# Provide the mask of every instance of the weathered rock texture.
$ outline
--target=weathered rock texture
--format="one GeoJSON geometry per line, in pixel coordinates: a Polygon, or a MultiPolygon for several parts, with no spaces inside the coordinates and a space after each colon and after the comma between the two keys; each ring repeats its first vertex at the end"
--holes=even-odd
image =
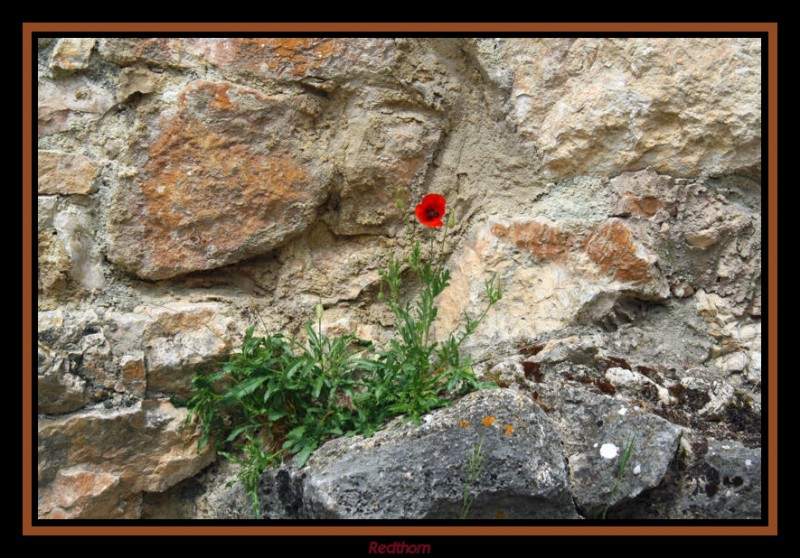
{"type": "MultiPolygon", "coordinates": [[[[543,452],[521,479],[503,478],[523,492],[522,480],[550,470],[547,482],[530,484],[530,494],[553,517],[610,515],[655,518],[752,518],[760,516],[761,377],[761,42],[750,38],[619,39],[67,38],[40,40],[38,62],[38,294],[39,517],[246,517],[250,512],[240,488],[224,486],[234,471],[195,449],[197,432],[167,398],[188,395],[193,373],[218,366],[251,323],[296,335],[321,298],[328,332],[354,332],[381,345],[391,337],[390,315],[378,299],[379,269],[410,246],[407,230],[426,235],[396,203],[398,197],[413,207],[426,192],[443,193],[457,222],[445,246],[453,283],[441,297],[436,333],[442,337],[484,299],[484,280],[496,275],[506,293],[465,346],[478,374],[518,393],[507,397],[541,431],[496,439],[492,456],[516,464],[530,449],[501,453],[526,436],[543,452]],[[611,492],[622,451],[635,433],[634,452],[612,499],[611,492]]],[[[414,507],[336,507],[329,501],[336,464],[366,464],[352,446],[374,444],[374,440],[331,441],[312,461],[303,517],[453,517],[460,472],[441,478],[438,495],[414,507]]],[[[442,459],[461,463],[471,430],[430,422],[418,429],[397,425],[374,439],[408,435],[408,451],[420,452],[425,436],[450,437],[440,449],[442,459]]],[[[496,484],[483,478],[474,513],[492,517],[496,484]]],[[[425,492],[424,471],[438,471],[429,451],[419,455],[418,489],[425,492]]],[[[539,517],[521,496],[512,515],[539,517]]],[[[396,469],[386,500],[402,498],[396,469]]],[[[483,413],[476,395],[457,408],[483,413]]],[[[264,513],[283,518],[279,506],[264,513]]]]}
{"type": "Polygon", "coordinates": [[[477,58],[493,81],[509,91],[510,115],[522,137],[533,142],[541,152],[547,176],[554,178],[586,174],[612,176],[623,170],[636,170],[650,165],[659,173],[681,176],[731,172],[760,166],[760,42],[748,39],[728,40],[706,39],[521,39],[513,41],[483,42],[477,50],[477,58]]]}
{"type": "Polygon", "coordinates": [[[400,419],[370,438],[343,438],[329,442],[319,449],[303,469],[288,467],[265,473],[261,488],[262,516],[277,519],[329,518],[338,519],[418,519],[455,518],[468,511],[468,518],[498,518],[574,519],[578,517],[568,486],[567,472],[559,438],[545,412],[523,395],[507,389],[471,393],[452,406],[427,415],[419,427],[400,419]],[[469,508],[465,508],[463,495],[470,455],[479,445],[484,455],[481,473],[468,490],[469,508]]]}
{"type": "Polygon", "coordinates": [[[41,421],[39,425],[39,517],[56,519],[71,518],[140,518],[142,491],[160,492],[186,477],[195,474],[213,459],[213,452],[208,449],[198,454],[196,447],[197,433],[180,427],[187,411],[175,409],[168,401],[151,399],[125,408],[109,410],[100,409],[66,417],[41,421]]]}
{"type": "Polygon", "coordinates": [[[310,225],[327,194],[326,181],[314,177],[293,153],[301,152],[302,145],[294,145],[290,138],[313,125],[312,114],[303,114],[304,96],[270,96],[226,82],[194,81],[178,93],[177,114],[154,122],[155,136],[146,153],[146,162],[128,188],[119,188],[113,201],[109,225],[109,257],[123,268],[143,278],[161,279],[194,271],[214,268],[271,250],[310,225]],[[280,135],[290,136],[281,142],[280,135]]]}

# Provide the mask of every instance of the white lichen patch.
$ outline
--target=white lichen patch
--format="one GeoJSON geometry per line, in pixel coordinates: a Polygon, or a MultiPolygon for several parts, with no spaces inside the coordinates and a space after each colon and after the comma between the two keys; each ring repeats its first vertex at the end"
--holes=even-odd
{"type": "Polygon", "coordinates": [[[634,467],[633,472],[634,475],[639,475],[641,472],[641,466],[642,465],[638,464],[634,467]]]}
{"type": "Polygon", "coordinates": [[[612,459],[616,457],[619,452],[619,448],[615,444],[611,443],[606,443],[601,446],[600,450],[600,454],[602,458],[608,459],[612,459]]]}
{"type": "Polygon", "coordinates": [[[621,407],[618,412],[619,415],[622,416],[626,415],[627,411],[627,408],[625,407],[621,407]]]}

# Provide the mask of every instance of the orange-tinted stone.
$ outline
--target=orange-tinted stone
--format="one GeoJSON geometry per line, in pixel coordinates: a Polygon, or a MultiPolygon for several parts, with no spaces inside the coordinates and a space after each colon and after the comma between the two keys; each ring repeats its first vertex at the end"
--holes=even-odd
{"type": "Polygon", "coordinates": [[[216,42],[209,52],[209,61],[217,65],[238,71],[259,74],[270,74],[291,77],[302,77],[328,64],[334,56],[341,56],[345,53],[349,39],[333,38],[239,38],[216,42]]]}
{"type": "Polygon", "coordinates": [[[274,114],[292,111],[285,100],[266,96],[257,91],[227,83],[201,82],[190,84],[179,96],[179,113],[161,124],[159,134],[149,148],[136,190],[119,192],[123,199],[132,195],[141,210],[119,215],[112,223],[110,259],[143,278],[161,279],[196,270],[211,269],[270,250],[311,223],[317,206],[323,201],[325,185],[314,182],[308,170],[289,153],[291,145],[267,147],[267,143],[277,143],[271,129],[263,124],[274,114]],[[260,119],[261,126],[241,126],[247,119],[260,119]]]}
{"type": "Polygon", "coordinates": [[[654,196],[636,196],[629,192],[626,192],[619,201],[613,213],[614,216],[628,217],[632,216],[645,217],[651,217],[657,213],[662,206],[661,200],[654,196]]]}
{"type": "Polygon", "coordinates": [[[585,252],[589,259],[597,265],[600,273],[618,281],[637,283],[647,282],[654,279],[650,267],[650,262],[637,254],[637,247],[629,228],[617,220],[611,220],[592,227],[586,239],[581,242],[579,233],[535,221],[523,222],[514,222],[507,226],[497,224],[492,227],[492,234],[532,253],[539,261],[552,262],[569,267],[578,273],[586,273],[585,266],[578,265],[581,252],[585,252]]]}
{"type": "Polygon", "coordinates": [[[132,358],[125,355],[120,364],[122,378],[121,379],[121,387],[126,391],[138,397],[144,397],[146,391],[147,379],[147,375],[143,359],[139,358],[132,358]]]}
{"type": "Polygon", "coordinates": [[[184,66],[189,59],[188,54],[185,50],[186,45],[193,39],[163,38],[165,37],[153,38],[143,37],[139,38],[100,38],[98,50],[101,56],[118,65],[128,65],[137,62],[145,62],[149,65],[155,65],[179,67],[184,66]]]}
{"type": "Polygon", "coordinates": [[[61,152],[38,150],[38,194],[88,194],[92,191],[93,181],[100,167],[97,162],[79,154],[63,153],[61,152]]]}
{"type": "Polygon", "coordinates": [[[215,458],[210,446],[198,451],[197,446],[200,430],[197,424],[184,423],[188,413],[185,409],[175,408],[168,400],[145,400],[129,408],[113,410],[91,410],[53,419],[39,419],[38,424],[38,514],[40,518],[94,518],[113,519],[138,517],[142,492],[159,492],[200,471],[215,458]]]}
{"type": "Polygon", "coordinates": [[[570,233],[556,227],[534,221],[529,222],[513,223],[506,227],[498,224],[493,226],[492,233],[499,238],[506,239],[518,246],[531,252],[537,259],[544,260],[562,261],[567,257],[572,246],[572,241],[570,233]]]}
{"type": "Polygon", "coordinates": [[[52,69],[56,69],[64,71],[70,71],[81,70],[87,68],[92,49],[94,48],[95,42],[95,38],[63,38],[58,40],[52,54],[50,65],[52,69]]]}
{"type": "Polygon", "coordinates": [[[37,86],[37,97],[38,136],[42,137],[67,130],[77,129],[93,121],[100,119],[114,105],[114,98],[110,90],[90,79],[85,74],[55,81],[42,80],[37,86]]]}
{"type": "Polygon", "coordinates": [[[645,196],[637,199],[636,202],[637,206],[642,215],[650,217],[654,215],[661,208],[661,203],[659,199],[655,197],[651,196],[645,196]]]}
{"type": "Polygon", "coordinates": [[[177,120],[151,149],[151,159],[147,166],[150,176],[141,186],[147,215],[145,239],[151,250],[152,266],[168,273],[171,268],[205,269],[209,267],[207,260],[218,254],[237,250],[251,238],[263,231],[270,223],[291,222],[291,206],[302,198],[308,178],[304,170],[296,165],[289,154],[264,155],[255,152],[248,146],[237,144],[226,147],[225,138],[211,132],[195,121],[177,120]]]}
{"type": "Polygon", "coordinates": [[[589,257],[599,268],[603,274],[611,275],[615,280],[638,283],[651,279],[650,272],[650,263],[636,254],[637,250],[630,230],[623,224],[618,221],[612,220],[599,225],[584,243],[583,247],[589,257]]]}

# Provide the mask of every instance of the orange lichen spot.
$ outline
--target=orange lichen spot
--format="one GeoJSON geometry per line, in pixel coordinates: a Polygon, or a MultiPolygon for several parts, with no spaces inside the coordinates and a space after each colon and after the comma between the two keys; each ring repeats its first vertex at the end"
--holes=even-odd
{"type": "MultiPolygon", "coordinates": [[[[265,154],[244,143],[234,143],[230,137],[214,132],[196,120],[178,117],[165,125],[162,133],[151,146],[141,189],[145,204],[145,211],[142,217],[145,240],[152,249],[150,256],[154,267],[168,269],[181,262],[181,266],[204,268],[210,254],[234,250],[264,229],[266,221],[291,221],[292,206],[303,197],[309,179],[304,169],[296,164],[288,153],[265,154]],[[220,214],[220,207],[231,208],[228,213],[220,214]]],[[[218,95],[220,104],[225,93],[219,90],[218,95]]]]}
{"type": "Polygon", "coordinates": [[[505,430],[505,434],[507,437],[511,437],[514,430],[514,428],[513,426],[509,424],[505,424],[504,426],[505,430]]]}
{"type": "Polygon", "coordinates": [[[328,64],[333,57],[340,56],[346,51],[348,40],[332,38],[237,38],[218,43],[210,56],[213,62],[234,70],[261,74],[265,73],[300,77],[328,64]]]}
{"type": "Polygon", "coordinates": [[[208,96],[208,108],[214,109],[220,111],[229,111],[235,108],[228,95],[228,93],[233,86],[232,83],[200,81],[196,81],[180,93],[178,99],[179,106],[185,110],[187,107],[187,96],[193,100],[203,96],[208,96]]]}
{"type": "Polygon", "coordinates": [[[131,50],[130,54],[136,59],[163,64],[175,63],[179,61],[180,57],[181,46],[180,41],[172,38],[165,38],[144,38],[128,39],[131,43],[131,50]]]}
{"type": "Polygon", "coordinates": [[[470,426],[470,425],[467,421],[463,420],[461,420],[460,422],[459,420],[459,425],[464,428],[469,428],[470,426]]]}
{"type": "Polygon", "coordinates": [[[530,252],[539,260],[563,261],[568,255],[573,243],[570,233],[556,227],[534,221],[521,223],[513,223],[507,227],[497,224],[492,227],[492,233],[499,238],[507,240],[517,246],[530,252]]]}
{"type": "Polygon", "coordinates": [[[638,256],[636,247],[630,230],[621,222],[614,220],[602,224],[596,228],[593,234],[588,237],[584,244],[584,248],[589,258],[598,266],[601,273],[613,276],[617,281],[644,282],[650,279],[650,265],[648,261],[638,256]]]}
{"type": "Polygon", "coordinates": [[[495,422],[495,418],[492,416],[487,416],[482,419],[482,421],[483,425],[487,428],[492,426],[495,422]]]}
{"type": "Polygon", "coordinates": [[[274,114],[297,116],[296,105],[281,96],[268,96],[256,90],[226,82],[198,81],[191,82],[179,95],[176,114],[165,115],[158,124],[156,137],[142,137],[147,157],[140,157],[137,180],[130,187],[117,189],[117,195],[128,200],[113,217],[114,252],[119,264],[145,278],[161,279],[192,271],[216,268],[274,248],[286,238],[308,226],[326,187],[322,182],[315,181],[303,163],[295,142],[276,133],[274,114]]]}

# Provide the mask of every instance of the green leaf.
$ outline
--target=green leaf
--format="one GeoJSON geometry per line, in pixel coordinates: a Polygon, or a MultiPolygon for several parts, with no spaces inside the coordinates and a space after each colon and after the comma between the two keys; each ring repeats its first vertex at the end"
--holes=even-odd
{"type": "Polygon", "coordinates": [[[302,468],[306,463],[313,452],[316,448],[315,445],[307,445],[298,453],[296,459],[296,463],[298,468],[302,468]]]}
{"type": "Polygon", "coordinates": [[[320,375],[317,379],[314,385],[312,393],[313,398],[318,398],[322,388],[324,380],[324,375],[320,375]]]}
{"type": "Polygon", "coordinates": [[[208,384],[212,384],[217,382],[229,375],[230,371],[229,363],[225,363],[219,371],[212,373],[208,375],[200,375],[196,376],[196,379],[202,379],[203,382],[207,382],[208,384]]]}
{"type": "Polygon", "coordinates": [[[265,404],[269,401],[273,394],[273,386],[271,381],[264,394],[263,401],[265,404]]]}
{"type": "Polygon", "coordinates": [[[286,377],[291,378],[296,371],[302,366],[303,366],[304,362],[303,360],[299,360],[285,373],[286,377]]]}
{"type": "Polygon", "coordinates": [[[306,425],[301,425],[289,431],[286,435],[286,440],[297,440],[301,438],[306,430],[306,425]]]}
{"type": "Polygon", "coordinates": [[[222,398],[221,402],[224,404],[229,404],[239,400],[253,392],[267,380],[267,376],[261,376],[257,377],[249,378],[235,386],[231,391],[222,398]]]}
{"type": "Polygon", "coordinates": [[[230,442],[237,438],[241,433],[253,427],[253,425],[247,424],[249,425],[242,426],[233,430],[230,434],[226,439],[225,442],[230,442]]]}

